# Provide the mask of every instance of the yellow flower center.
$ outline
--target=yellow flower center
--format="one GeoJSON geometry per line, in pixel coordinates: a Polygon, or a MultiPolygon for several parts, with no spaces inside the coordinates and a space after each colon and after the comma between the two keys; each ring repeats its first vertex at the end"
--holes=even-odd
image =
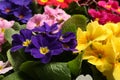
{"type": "Polygon", "coordinates": [[[99,21],[99,18],[96,18],[95,21],[99,21]]]}
{"type": "Polygon", "coordinates": [[[120,12],[120,8],[119,9],[118,7],[117,12],[120,12]]]}
{"type": "Polygon", "coordinates": [[[45,54],[44,55],[48,53],[49,51],[48,47],[40,47],[40,50],[39,50],[41,54],[45,54]]]}
{"type": "Polygon", "coordinates": [[[19,15],[20,20],[21,19],[25,17],[21,14],[22,15],[19,15]]]}
{"type": "Polygon", "coordinates": [[[64,2],[64,0],[56,0],[59,2],[64,2]]]}
{"type": "Polygon", "coordinates": [[[120,56],[119,54],[116,58],[116,62],[119,63],[120,63],[120,56]]]}
{"type": "Polygon", "coordinates": [[[4,33],[5,29],[4,28],[0,28],[0,32],[4,33]]]}
{"type": "Polygon", "coordinates": [[[45,2],[44,3],[49,1],[47,0],[41,0],[41,2],[45,2]]]}
{"type": "Polygon", "coordinates": [[[11,11],[8,7],[7,9],[6,7],[5,12],[7,12],[7,13],[11,11]]]}
{"type": "Polygon", "coordinates": [[[103,56],[101,53],[98,53],[98,57],[100,60],[103,56]]]}
{"type": "Polygon", "coordinates": [[[22,45],[26,47],[31,43],[31,40],[26,39],[26,41],[24,41],[22,45]]]}
{"type": "Polygon", "coordinates": [[[111,7],[111,5],[105,5],[106,8],[110,9],[111,7]]]}
{"type": "Polygon", "coordinates": [[[0,66],[0,70],[4,69],[3,68],[3,66],[0,66]]]}
{"type": "Polygon", "coordinates": [[[63,44],[64,49],[65,48],[69,48],[69,47],[67,44],[63,44]]]}

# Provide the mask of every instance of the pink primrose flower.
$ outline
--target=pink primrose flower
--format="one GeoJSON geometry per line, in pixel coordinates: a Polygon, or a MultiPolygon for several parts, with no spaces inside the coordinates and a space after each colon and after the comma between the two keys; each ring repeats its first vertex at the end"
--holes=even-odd
{"type": "Polygon", "coordinates": [[[3,45],[5,41],[4,34],[5,29],[7,29],[13,26],[14,25],[14,21],[8,21],[2,18],[0,18],[0,52],[2,49],[2,43],[3,45]]]}
{"type": "Polygon", "coordinates": [[[57,9],[54,9],[48,6],[45,6],[44,9],[44,13],[42,14],[37,14],[32,17],[27,23],[27,27],[25,28],[30,29],[34,29],[36,27],[43,25],[44,21],[45,22],[50,25],[54,24],[55,23],[59,23],[58,27],[59,27],[60,30],[62,26],[62,25],[65,21],[71,17],[71,16],[64,12],[66,11],[63,10],[58,8],[60,7],[55,8],[57,9]],[[61,23],[59,22],[62,21],[61,23]]]}
{"type": "Polygon", "coordinates": [[[8,21],[4,19],[0,18],[0,28],[2,28],[6,29],[12,27],[14,25],[14,21],[8,21]]]}

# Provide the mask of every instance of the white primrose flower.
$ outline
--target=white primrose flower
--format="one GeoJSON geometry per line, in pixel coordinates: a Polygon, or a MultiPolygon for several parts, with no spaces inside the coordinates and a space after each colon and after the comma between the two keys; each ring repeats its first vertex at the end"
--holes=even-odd
{"type": "Polygon", "coordinates": [[[93,80],[91,76],[87,74],[88,75],[83,76],[85,75],[80,75],[75,79],[78,80],[93,80]]]}
{"type": "Polygon", "coordinates": [[[0,74],[4,74],[8,72],[10,70],[14,68],[12,67],[11,67],[8,61],[4,63],[3,61],[0,61],[0,74]]]}

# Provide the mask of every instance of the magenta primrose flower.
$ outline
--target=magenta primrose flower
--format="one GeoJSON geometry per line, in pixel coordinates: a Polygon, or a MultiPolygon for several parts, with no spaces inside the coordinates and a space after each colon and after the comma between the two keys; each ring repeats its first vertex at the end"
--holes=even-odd
{"type": "Polygon", "coordinates": [[[112,12],[116,12],[116,13],[120,14],[120,7],[118,1],[112,0],[107,1],[109,2],[103,1],[99,1],[98,4],[99,6],[104,8],[112,12]]]}
{"type": "Polygon", "coordinates": [[[89,9],[88,12],[90,14],[93,19],[94,20],[98,20],[100,24],[104,24],[108,22],[112,22],[116,23],[120,21],[120,16],[112,13],[108,11],[102,10],[97,11],[94,9],[89,9]]]}

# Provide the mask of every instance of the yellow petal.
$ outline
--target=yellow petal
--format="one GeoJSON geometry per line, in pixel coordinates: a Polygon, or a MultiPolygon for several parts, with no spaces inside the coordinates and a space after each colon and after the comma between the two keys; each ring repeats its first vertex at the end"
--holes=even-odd
{"type": "Polygon", "coordinates": [[[117,64],[114,69],[113,74],[113,75],[115,79],[116,80],[120,80],[120,64],[117,64]]]}

